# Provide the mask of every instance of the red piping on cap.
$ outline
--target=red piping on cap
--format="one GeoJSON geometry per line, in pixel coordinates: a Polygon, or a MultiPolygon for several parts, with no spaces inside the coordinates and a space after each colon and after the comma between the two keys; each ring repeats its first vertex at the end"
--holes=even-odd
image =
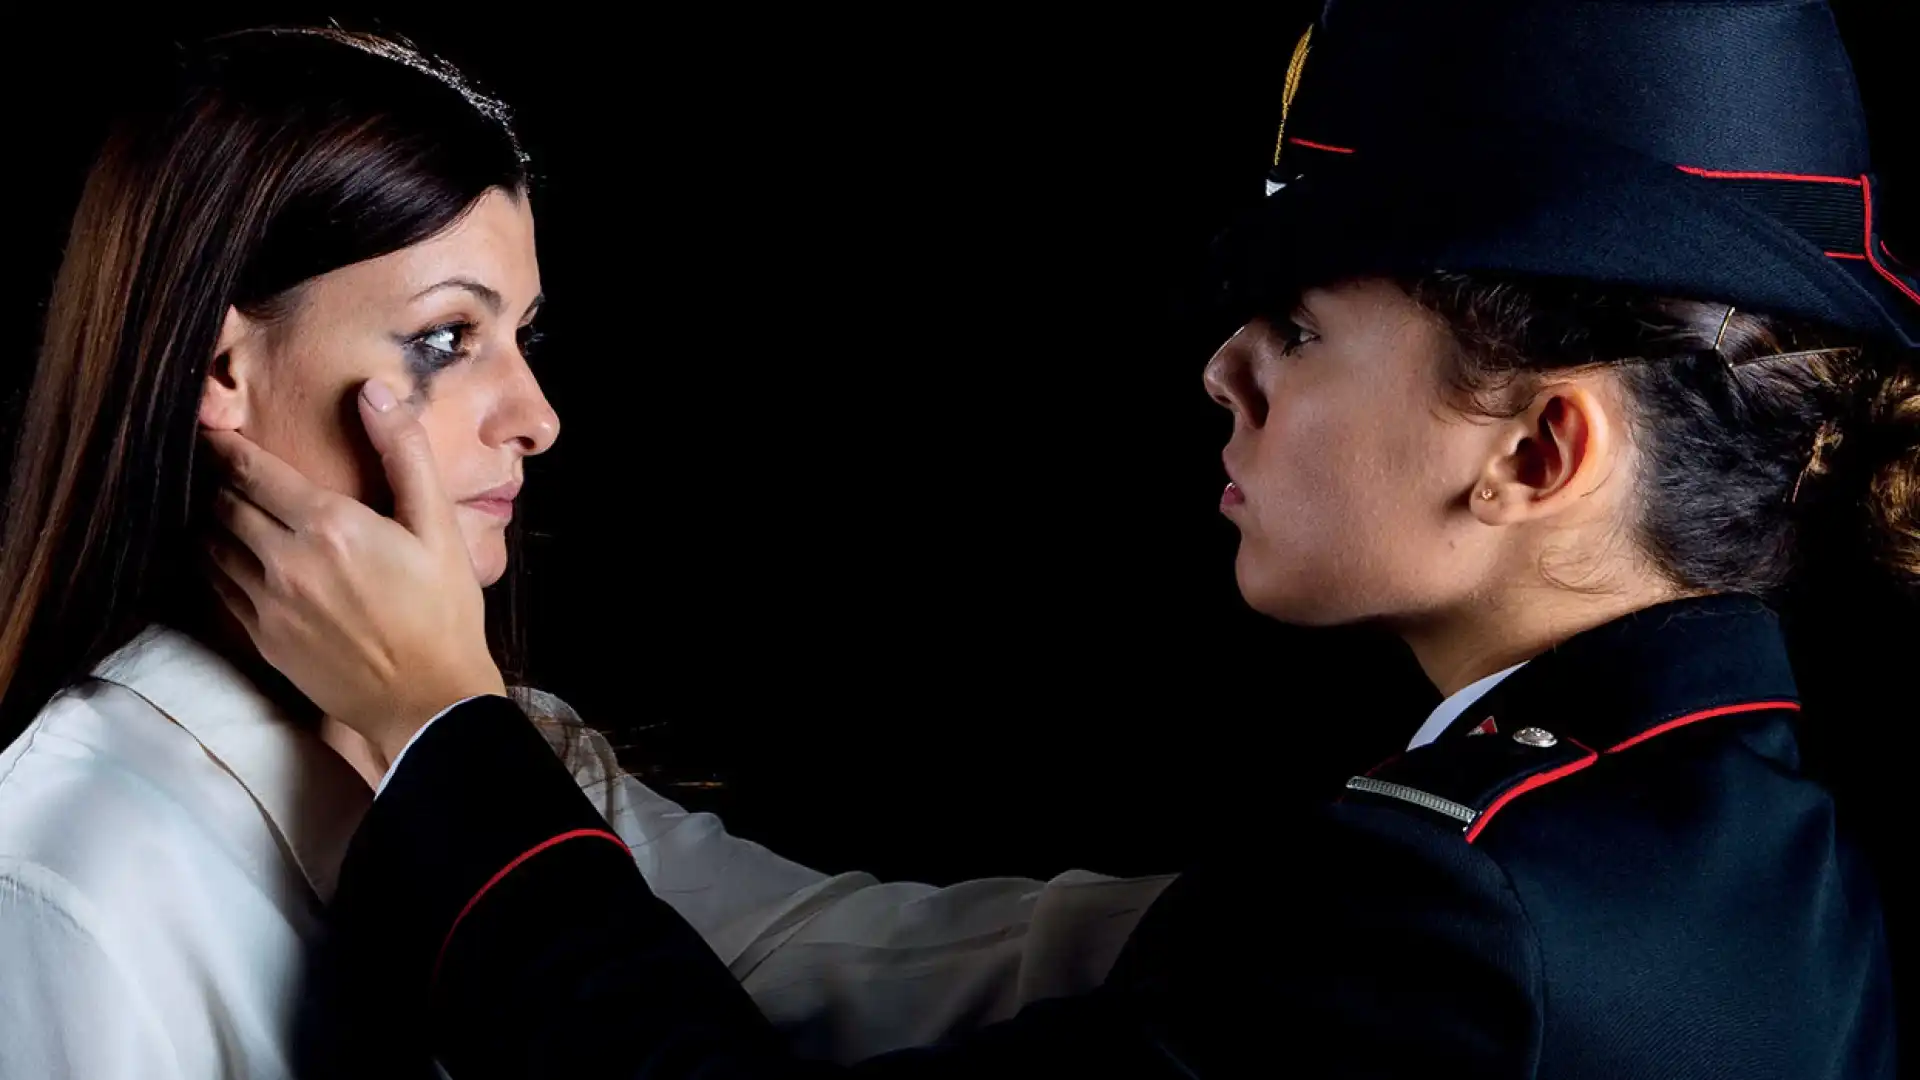
{"type": "Polygon", "coordinates": [[[1288,137],[1287,142],[1312,149],[1345,154],[1355,154],[1355,149],[1319,143],[1293,137],[1288,137]]]}
{"type": "Polygon", "coordinates": [[[1864,180],[1860,178],[1765,172],[1713,170],[1694,166],[1676,165],[1679,170],[1692,174],[1713,179],[1756,179],[1809,182],[1833,183],[1860,186],[1864,186],[1864,180]]]}
{"type": "Polygon", "coordinates": [[[1868,260],[1867,254],[1858,253],[1836,252],[1829,251],[1824,253],[1827,257],[1839,259],[1854,260],[1868,260]]]}
{"type": "Polygon", "coordinates": [[[1882,264],[1873,255],[1873,224],[1871,188],[1864,174],[1860,179],[1865,209],[1866,257],[1872,267],[1896,288],[1916,304],[1920,304],[1920,293],[1907,285],[1896,275],[1882,264]]]}

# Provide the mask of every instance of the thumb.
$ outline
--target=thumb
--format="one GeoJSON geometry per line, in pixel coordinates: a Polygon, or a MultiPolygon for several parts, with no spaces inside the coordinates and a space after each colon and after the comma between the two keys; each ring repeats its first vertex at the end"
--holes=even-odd
{"type": "Polygon", "coordinates": [[[408,530],[429,543],[457,534],[453,507],[442,488],[438,470],[425,432],[409,409],[402,408],[393,390],[376,378],[364,383],[359,398],[359,411],[371,443],[380,456],[395,502],[395,518],[408,530]]]}

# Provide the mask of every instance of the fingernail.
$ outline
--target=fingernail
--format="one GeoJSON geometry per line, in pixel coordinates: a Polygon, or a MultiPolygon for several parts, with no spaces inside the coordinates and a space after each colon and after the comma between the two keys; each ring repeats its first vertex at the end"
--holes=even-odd
{"type": "Polygon", "coordinates": [[[392,391],[381,380],[373,379],[366,382],[362,390],[363,397],[376,412],[384,413],[391,410],[397,403],[397,399],[392,391]]]}

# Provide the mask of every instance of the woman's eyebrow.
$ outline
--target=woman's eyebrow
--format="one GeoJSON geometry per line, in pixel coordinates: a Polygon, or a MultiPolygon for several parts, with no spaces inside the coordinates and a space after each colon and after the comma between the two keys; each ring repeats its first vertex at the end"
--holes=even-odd
{"type": "Polygon", "coordinates": [[[1314,314],[1303,299],[1296,299],[1287,309],[1286,316],[1289,320],[1297,322],[1304,322],[1317,325],[1317,320],[1314,314]]]}
{"type": "Polygon", "coordinates": [[[411,297],[408,302],[413,302],[439,291],[450,288],[462,289],[479,298],[492,314],[498,314],[503,306],[503,298],[498,291],[478,281],[464,277],[453,277],[430,286],[411,297]]]}
{"type": "MultiPolygon", "coordinates": [[[[421,291],[410,298],[409,302],[416,301],[441,290],[455,288],[469,292],[480,300],[491,314],[498,315],[504,306],[504,299],[498,291],[476,280],[465,277],[455,277],[444,280],[421,291]]],[[[526,322],[544,303],[545,297],[543,292],[531,301],[521,319],[526,322]]]]}

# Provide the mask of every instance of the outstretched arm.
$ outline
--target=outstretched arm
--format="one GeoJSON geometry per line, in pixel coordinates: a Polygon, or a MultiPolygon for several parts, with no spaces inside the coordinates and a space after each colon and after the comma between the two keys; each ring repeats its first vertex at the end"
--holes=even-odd
{"type": "Polygon", "coordinates": [[[578,731],[565,756],[582,791],[630,849],[650,890],[696,928],[793,1048],[806,1056],[849,1062],[901,1047],[925,1044],[1011,1016],[1028,1003],[1092,990],[1102,982],[1134,926],[1172,877],[1121,879],[1075,870],[1044,880],[1002,876],[939,887],[911,882],[883,882],[866,873],[821,874],[731,832],[712,814],[688,811],[621,770],[606,739],[591,731],[556,697],[533,693],[527,711],[578,731]]]}
{"type": "Polygon", "coordinates": [[[462,705],[428,730],[396,771],[357,834],[344,863],[333,907],[333,938],[314,982],[319,1010],[302,1041],[316,1075],[361,1076],[411,1071],[431,1052],[453,1076],[581,1076],[781,1080],[852,1075],[896,1078],[1021,1075],[1036,1067],[1064,1075],[1171,1077],[1161,1056],[1145,1051],[1119,1010],[1098,996],[1044,1003],[960,1043],[884,1056],[850,1068],[794,1057],[719,959],[681,918],[648,890],[626,850],[511,701],[487,696],[462,705]]]}
{"type": "MultiPolygon", "coordinates": [[[[846,1061],[933,1040],[1011,1016],[1028,1002],[1089,990],[1102,980],[1129,931],[1170,877],[1118,880],[1076,871],[1046,882],[1008,877],[938,889],[914,883],[882,883],[865,874],[824,875],[728,833],[711,815],[690,814],[621,771],[604,739],[588,732],[567,756],[580,786],[630,851],[651,889],[696,928],[794,1045],[811,1055],[846,1061]]],[[[331,715],[361,732],[387,761],[411,756],[412,740],[448,721],[426,722],[457,700],[502,692],[497,671],[485,651],[480,600],[423,434],[404,407],[382,409],[363,397],[361,415],[395,492],[396,520],[317,487],[280,460],[233,433],[208,433],[232,477],[218,504],[229,535],[215,546],[222,591],[262,652],[331,715]]],[[[534,693],[526,703],[577,732],[585,727],[559,699],[534,693]]]]}

